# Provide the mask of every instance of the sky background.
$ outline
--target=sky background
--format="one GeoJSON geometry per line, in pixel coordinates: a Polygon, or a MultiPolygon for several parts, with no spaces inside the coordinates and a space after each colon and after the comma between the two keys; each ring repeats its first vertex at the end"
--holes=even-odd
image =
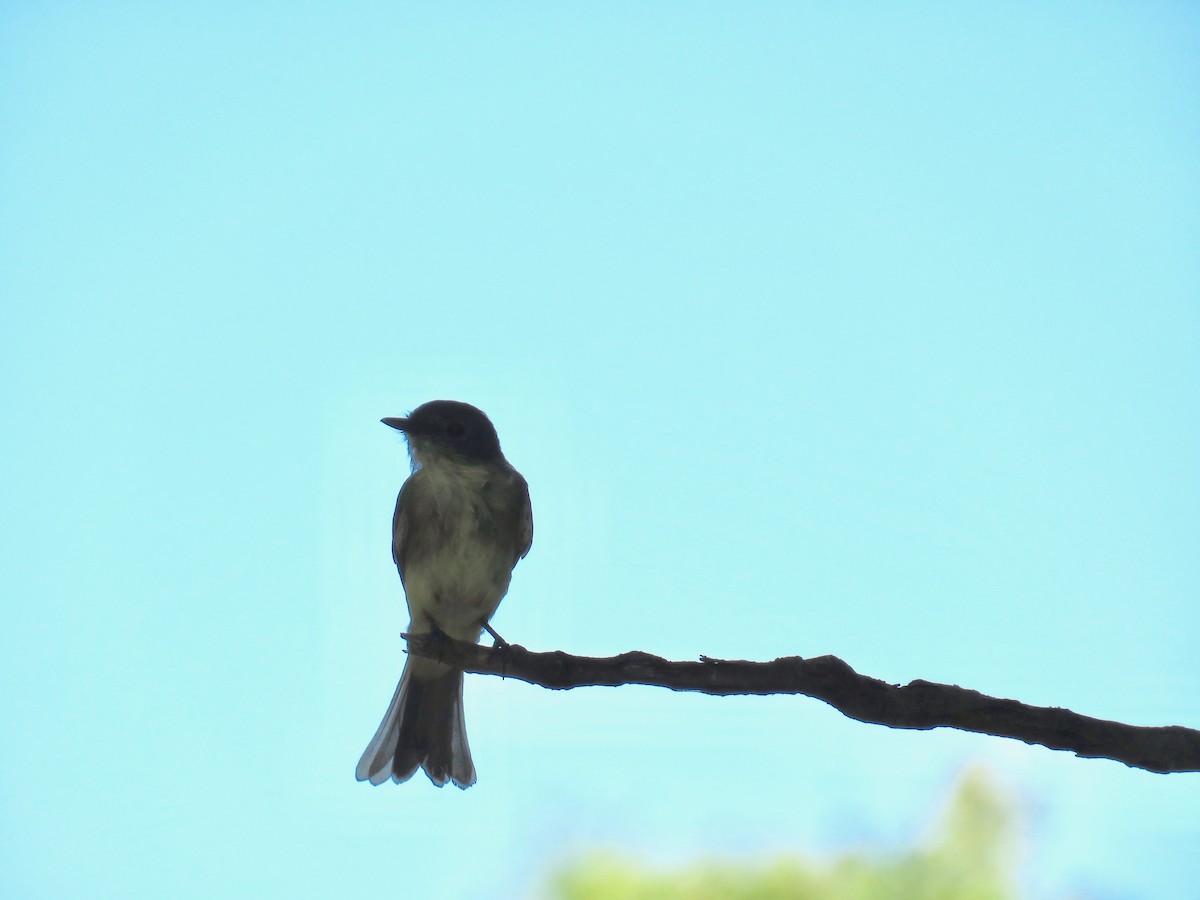
{"type": "Polygon", "coordinates": [[[0,496],[0,673],[0,894],[17,897],[525,896],[550,865],[598,845],[656,863],[904,847],[917,838],[965,766],[981,761],[1024,809],[1023,883],[1032,897],[1195,898],[1200,880],[1200,774],[1161,776],[986,736],[869,727],[805,697],[711,698],[633,687],[556,692],[482,676],[467,679],[467,719],[480,782],[467,793],[414,780],[372,790],[352,774],[403,666],[404,601],[389,551],[392,504],[409,465],[402,438],[377,422],[439,397],[483,407],[531,487],[537,533],[493,624],[511,642],[596,656],[637,648],[675,658],[838,654],[862,672],[900,684],[918,677],[1132,723],[1200,725],[1200,11],[1193,3],[833,4],[44,4],[0,6],[0,496]]]}

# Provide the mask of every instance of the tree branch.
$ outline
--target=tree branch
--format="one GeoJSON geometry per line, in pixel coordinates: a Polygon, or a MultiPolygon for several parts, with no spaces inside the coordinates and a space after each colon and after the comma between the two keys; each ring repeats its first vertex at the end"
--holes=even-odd
{"type": "Polygon", "coordinates": [[[552,689],[640,684],[719,695],[802,694],[824,701],[852,719],[890,727],[923,730],[944,727],[1021,740],[1089,758],[1105,758],[1157,773],[1200,771],[1200,731],[1179,726],[1141,727],[1088,717],[1064,709],[1029,706],[1013,700],[993,698],[962,687],[917,680],[901,687],[859,674],[834,655],[815,658],[786,657],[767,662],[702,658],[699,662],[670,661],[637,650],[606,658],[576,657],[562,652],[531,652],[518,645],[489,647],[457,641],[435,633],[406,635],[410,653],[439,660],[469,672],[510,677],[552,689]]]}

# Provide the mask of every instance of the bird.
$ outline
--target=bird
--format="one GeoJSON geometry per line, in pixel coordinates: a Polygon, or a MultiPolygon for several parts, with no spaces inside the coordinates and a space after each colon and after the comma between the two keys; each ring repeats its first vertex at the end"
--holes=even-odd
{"type": "MultiPolygon", "coordinates": [[[[495,426],[481,409],[460,401],[434,400],[417,407],[406,417],[381,419],[382,423],[406,435],[412,468],[397,497],[392,529],[392,555],[400,576],[410,616],[409,634],[439,632],[457,640],[477,642],[485,628],[498,639],[488,623],[508,589],[514,566],[530,551],[533,535],[533,517],[527,481],[503,456],[495,426]]],[[[409,780],[420,767],[436,787],[450,782],[463,789],[475,783],[476,773],[467,738],[463,705],[463,671],[432,659],[409,655],[386,714],[357,764],[356,779],[376,785],[409,780]]]]}

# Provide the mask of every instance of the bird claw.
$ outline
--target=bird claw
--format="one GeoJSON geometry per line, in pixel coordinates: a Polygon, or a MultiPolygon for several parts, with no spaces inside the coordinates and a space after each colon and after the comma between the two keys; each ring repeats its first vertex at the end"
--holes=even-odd
{"type": "Polygon", "coordinates": [[[508,642],[503,639],[487,622],[483,622],[483,627],[493,639],[495,648],[500,649],[504,649],[509,646],[508,642]]]}

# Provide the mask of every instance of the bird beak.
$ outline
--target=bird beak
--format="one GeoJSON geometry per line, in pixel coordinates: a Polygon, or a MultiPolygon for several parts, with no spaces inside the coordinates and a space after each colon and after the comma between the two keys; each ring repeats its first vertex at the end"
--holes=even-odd
{"type": "Polygon", "coordinates": [[[410,420],[406,418],[386,417],[380,420],[384,424],[392,428],[402,431],[407,431],[410,423],[410,420]]]}

